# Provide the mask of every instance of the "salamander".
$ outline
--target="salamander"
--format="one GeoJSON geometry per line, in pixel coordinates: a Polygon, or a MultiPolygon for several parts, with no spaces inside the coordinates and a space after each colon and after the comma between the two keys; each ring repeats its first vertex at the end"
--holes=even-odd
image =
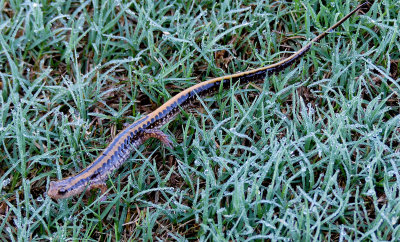
{"type": "Polygon", "coordinates": [[[255,69],[215,78],[199,83],[180,92],[154,111],[149,114],[145,115],[138,120],[121,131],[94,161],[87,167],[77,174],[58,181],[51,181],[47,194],[54,199],[58,199],[67,198],[82,193],[84,190],[89,191],[98,187],[103,195],[107,189],[105,182],[109,176],[125,162],[129,157],[131,152],[150,138],[154,138],[158,139],[166,146],[171,147],[172,143],[166,134],[161,131],[160,127],[173,119],[183,109],[187,107],[197,99],[214,93],[218,91],[220,87],[227,88],[236,83],[243,84],[253,81],[262,80],[267,76],[281,71],[289,66],[299,59],[309,51],[312,45],[322,39],[345,21],[358,10],[368,3],[363,3],[357,7],[332,26],[314,38],[300,49],[288,57],[273,64],[255,69]]]}

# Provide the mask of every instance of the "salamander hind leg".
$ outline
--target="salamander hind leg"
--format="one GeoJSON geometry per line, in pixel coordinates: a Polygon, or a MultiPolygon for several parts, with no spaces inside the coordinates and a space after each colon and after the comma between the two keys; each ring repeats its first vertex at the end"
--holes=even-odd
{"type": "Polygon", "coordinates": [[[167,134],[166,134],[160,130],[156,129],[149,129],[144,131],[144,135],[146,140],[149,138],[154,138],[158,139],[166,146],[170,148],[172,148],[172,142],[169,138],[167,134]]]}

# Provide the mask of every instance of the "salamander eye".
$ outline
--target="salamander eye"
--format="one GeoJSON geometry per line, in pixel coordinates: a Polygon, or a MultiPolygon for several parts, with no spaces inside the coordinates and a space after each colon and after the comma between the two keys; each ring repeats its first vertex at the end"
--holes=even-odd
{"type": "Polygon", "coordinates": [[[66,194],[67,191],[64,189],[60,189],[58,192],[59,195],[63,195],[66,194]]]}

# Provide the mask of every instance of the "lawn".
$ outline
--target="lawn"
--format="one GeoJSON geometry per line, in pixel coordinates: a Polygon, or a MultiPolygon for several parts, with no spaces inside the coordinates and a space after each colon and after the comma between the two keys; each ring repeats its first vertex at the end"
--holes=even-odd
{"type": "Polygon", "coordinates": [[[360,4],[357,0],[229,1],[186,1],[182,0],[131,2],[121,0],[87,1],[29,1],[11,0],[0,3],[0,241],[37,240],[131,241],[188,240],[245,241],[396,240],[400,238],[400,40],[399,36],[400,6],[397,0],[377,0],[366,14],[357,13],[313,47],[300,61],[278,74],[266,77],[263,81],[241,86],[237,85],[201,100],[161,128],[174,142],[172,150],[153,139],[146,141],[108,181],[107,199],[100,202],[98,190],[68,199],[52,200],[46,193],[50,182],[75,174],[89,165],[124,127],[154,110],[180,91],[207,79],[265,66],[288,56],[360,4]]]}

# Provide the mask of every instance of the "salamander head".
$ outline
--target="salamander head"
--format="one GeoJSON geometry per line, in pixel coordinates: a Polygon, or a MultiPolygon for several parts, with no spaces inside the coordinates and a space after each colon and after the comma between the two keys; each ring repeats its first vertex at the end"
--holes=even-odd
{"type": "Polygon", "coordinates": [[[50,185],[47,193],[51,198],[56,199],[62,199],[70,197],[81,193],[85,188],[85,186],[79,186],[72,188],[71,184],[71,180],[72,179],[68,178],[63,180],[58,181],[54,181],[50,182],[50,185]]]}

